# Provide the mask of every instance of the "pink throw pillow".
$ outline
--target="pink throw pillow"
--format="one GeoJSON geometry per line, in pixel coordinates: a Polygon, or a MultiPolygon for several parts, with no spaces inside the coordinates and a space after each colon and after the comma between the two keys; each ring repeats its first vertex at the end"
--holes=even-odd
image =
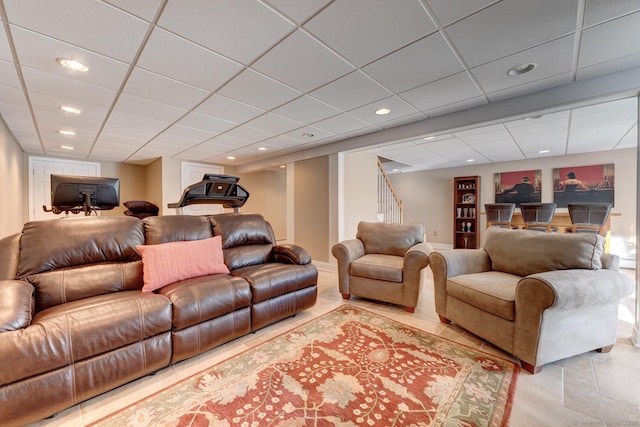
{"type": "Polygon", "coordinates": [[[222,248],[222,239],[220,235],[215,237],[199,240],[174,242],[152,245],[138,245],[137,248],[142,257],[143,265],[143,279],[144,285],[141,291],[150,292],[180,280],[212,274],[229,274],[229,269],[224,263],[222,248]]]}

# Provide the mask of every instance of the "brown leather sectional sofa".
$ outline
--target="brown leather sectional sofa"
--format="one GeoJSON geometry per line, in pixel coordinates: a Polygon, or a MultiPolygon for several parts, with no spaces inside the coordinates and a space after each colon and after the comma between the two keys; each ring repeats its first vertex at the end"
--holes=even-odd
{"type": "Polygon", "coordinates": [[[234,213],[208,216],[163,216],[140,219],[133,217],[96,217],[32,222],[25,225],[22,232],[0,240],[0,425],[21,425],[47,417],[80,402],[290,316],[315,304],[317,293],[317,271],[308,254],[299,246],[277,244],[271,226],[260,215],[234,213]],[[200,276],[178,281],[153,292],[143,292],[143,262],[136,246],[205,239],[221,235],[224,261],[231,273],[200,276]]]}

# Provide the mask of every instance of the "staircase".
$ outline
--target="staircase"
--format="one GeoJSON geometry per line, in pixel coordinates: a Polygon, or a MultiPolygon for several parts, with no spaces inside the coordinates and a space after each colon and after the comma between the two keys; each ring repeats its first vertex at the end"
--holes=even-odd
{"type": "Polygon", "coordinates": [[[382,165],[380,159],[377,160],[378,168],[378,220],[381,222],[385,222],[403,224],[403,204],[394,190],[382,165]]]}

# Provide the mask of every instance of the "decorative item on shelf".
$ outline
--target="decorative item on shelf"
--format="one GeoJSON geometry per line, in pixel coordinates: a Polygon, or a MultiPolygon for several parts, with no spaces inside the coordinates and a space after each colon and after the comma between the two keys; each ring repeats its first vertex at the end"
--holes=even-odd
{"type": "Polygon", "coordinates": [[[462,203],[471,204],[475,203],[476,196],[472,193],[467,193],[462,196],[462,203]]]}
{"type": "Polygon", "coordinates": [[[462,208],[458,207],[456,210],[457,214],[457,217],[460,218],[461,216],[462,208]]]}
{"type": "Polygon", "coordinates": [[[471,232],[472,230],[472,224],[471,222],[467,222],[466,226],[466,230],[467,232],[471,232]]]}
{"type": "Polygon", "coordinates": [[[464,214],[463,217],[466,218],[468,217],[469,209],[465,207],[463,210],[464,214]]]}
{"type": "Polygon", "coordinates": [[[474,208],[470,208],[470,214],[471,218],[475,218],[476,216],[476,209],[474,208]]]}

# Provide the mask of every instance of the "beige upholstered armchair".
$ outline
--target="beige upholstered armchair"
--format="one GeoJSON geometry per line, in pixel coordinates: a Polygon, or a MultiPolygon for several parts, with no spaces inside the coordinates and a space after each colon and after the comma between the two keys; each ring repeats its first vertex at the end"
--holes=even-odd
{"type": "Polygon", "coordinates": [[[449,250],[430,253],[430,267],[433,273],[435,309],[443,323],[453,322],[520,359],[523,369],[535,374],[542,365],[593,350],[608,352],[617,339],[618,306],[622,298],[631,294],[634,287],[633,280],[618,270],[619,261],[617,256],[604,253],[604,238],[596,234],[547,233],[525,230],[511,230],[492,227],[487,229],[483,249],[449,250]]]}
{"type": "Polygon", "coordinates": [[[408,312],[414,312],[420,292],[422,271],[428,264],[428,256],[432,249],[431,245],[424,242],[424,225],[418,223],[408,224],[375,223],[359,222],[356,238],[341,242],[333,246],[332,252],[338,263],[339,289],[344,299],[349,299],[351,295],[392,303],[404,306],[408,312]]]}

